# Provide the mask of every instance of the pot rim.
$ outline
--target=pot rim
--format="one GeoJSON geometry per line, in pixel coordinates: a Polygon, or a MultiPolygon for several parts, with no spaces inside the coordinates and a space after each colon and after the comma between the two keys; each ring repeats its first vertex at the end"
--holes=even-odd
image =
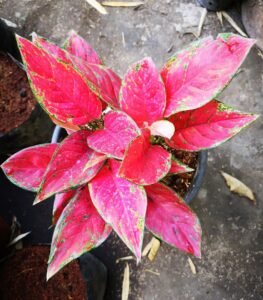
{"type": "MultiPolygon", "coordinates": [[[[198,153],[197,168],[196,168],[194,176],[192,182],[188,191],[184,197],[183,197],[186,203],[189,203],[194,199],[198,192],[201,187],[204,177],[207,165],[208,151],[204,150],[199,152],[198,153]]],[[[52,135],[51,143],[57,143],[62,129],[60,126],[56,125],[52,135]]]]}

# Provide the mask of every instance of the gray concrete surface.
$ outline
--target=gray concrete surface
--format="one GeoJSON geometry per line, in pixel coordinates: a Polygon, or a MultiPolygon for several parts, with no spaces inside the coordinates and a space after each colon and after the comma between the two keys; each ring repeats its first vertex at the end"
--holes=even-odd
{"type": "MultiPolygon", "coordinates": [[[[257,122],[237,137],[209,153],[209,163],[204,184],[197,197],[191,205],[200,217],[203,229],[202,260],[193,259],[197,269],[197,274],[193,275],[188,266],[187,255],[163,243],[155,261],[151,263],[144,258],[140,266],[131,261],[131,291],[129,299],[157,300],[194,300],[263,299],[263,273],[262,186],[263,182],[262,137],[263,121],[261,117],[257,122]],[[229,192],[220,174],[220,170],[224,170],[248,184],[256,194],[258,204],[254,207],[249,201],[229,192]],[[158,275],[149,272],[154,270],[158,275]]],[[[23,34],[27,36],[34,31],[59,43],[65,39],[68,31],[74,29],[87,39],[101,54],[105,62],[121,75],[125,72],[127,65],[146,56],[152,56],[159,68],[171,54],[195,39],[193,35],[187,33],[196,29],[201,12],[194,1],[166,0],[162,1],[145,0],[145,5],[137,10],[116,8],[108,9],[109,14],[105,16],[100,15],[83,0],[59,0],[53,1],[31,0],[0,0],[1,16],[11,20],[19,25],[23,34]],[[167,53],[170,48],[171,53],[167,53]]],[[[263,71],[263,61],[255,48],[249,55],[240,73],[221,97],[224,101],[237,107],[241,110],[263,113],[263,71]]],[[[116,258],[130,254],[123,244],[113,235],[109,240],[94,253],[109,266],[109,282],[106,299],[120,299],[122,275],[125,263],[114,264],[116,258]]],[[[210,12],[205,24],[202,37],[232,30],[226,25],[222,28],[215,15],[210,12]]],[[[151,237],[146,233],[146,240],[151,237]]]]}

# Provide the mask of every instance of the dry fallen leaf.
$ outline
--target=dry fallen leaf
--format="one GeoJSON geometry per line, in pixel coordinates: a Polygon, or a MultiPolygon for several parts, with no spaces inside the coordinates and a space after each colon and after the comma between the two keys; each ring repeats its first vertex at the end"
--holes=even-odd
{"type": "Polygon", "coordinates": [[[133,256],[125,256],[127,257],[122,257],[117,259],[116,262],[117,265],[120,261],[134,260],[136,258],[133,256]]]}
{"type": "Polygon", "coordinates": [[[188,262],[191,270],[194,275],[196,275],[197,271],[196,273],[196,268],[193,262],[189,256],[188,258],[188,262]]]}
{"type": "Polygon", "coordinates": [[[107,11],[106,10],[98,1],[94,0],[86,0],[89,4],[102,14],[107,14],[107,11]]]}
{"type": "Polygon", "coordinates": [[[142,257],[144,257],[148,254],[151,249],[153,241],[153,237],[150,241],[145,247],[142,252],[142,257]]]}
{"type": "Polygon", "coordinates": [[[101,3],[103,4],[102,5],[106,6],[115,7],[136,7],[144,4],[145,3],[141,1],[131,2],[115,1],[105,1],[101,3]]]}
{"type": "Polygon", "coordinates": [[[128,300],[129,292],[130,281],[129,277],[130,275],[129,268],[129,264],[127,263],[125,268],[124,270],[124,274],[122,286],[122,298],[120,299],[124,300],[128,300]]]}
{"type": "Polygon", "coordinates": [[[255,197],[251,189],[242,182],[236,178],[222,171],[221,172],[221,173],[225,180],[231,192],[233,192],[237,193],[241,196],[247,197],[249,199],[255,203],[256,201],[255,197]]]}
{"type": "Polygon", "coordinates": [[[249,37],[247,35],[238,25],[226,11],[222,11],[222,13],[221,11],[222,15],[226,20],[239,34],[245,37],[249,37]]]}
{"type": "Polygon", "coordinates": [[[157,238],[153,237],[152,240],[151,248],[149,253],[148,255],[148,259],[151,261],[153,261],[155,258],[157,254],[160,247],[160,242],[157,238]]]}
{"type": "Polygon", "coordinates": [[[223,25],[223,16],[221,11],[217,11],[219,12],[216,12],[218,19],[222,27],[223,25]]]}

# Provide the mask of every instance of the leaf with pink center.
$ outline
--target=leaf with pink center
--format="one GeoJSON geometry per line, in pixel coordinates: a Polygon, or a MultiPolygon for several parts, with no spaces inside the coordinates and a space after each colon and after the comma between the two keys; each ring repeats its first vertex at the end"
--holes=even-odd
{"type": "Polygon", "coordinates": [[[122,112],[111,111],[105,115],[104,120],[104,129],[95,131],[94,133],[87,138],[88,144],[91,148],[98,152],[106,154],[111,157],[122,159],[125,151],[130,142],[137,136],[140,134],[140,131],[136,124],[129,116],[122,112]]]}
{"type": "Polygon", "coordinates": [[[53,214],[52,223],[53,225],[56,224],[64,209],[70,201],[79,191],[78,189],[74,190],[71,190],[69,191],[56,194],[53,206],[53,214]]]}
{"type": "Polygon", "coordinates": [[[151,58],[146,58],[129,67],[122,84],[120,95],[120,108],[135,120],[139,127],[144,127],[146,123],[150,125],[154,122],[163,118],[163,115],[166,104],[165,88],[158,71],[151,58]]]}
{"type": "Polygon", "coordinates": [[[118,101],[118,97],[121,84],[121,80],[117,74],[116,74],[110,69],[102,65],[91,64],[72,54],[59,47],[53,43],[47,40],[36,35],[34,35],[34,43],[39,47],[44,49],[58,60],[71,67],[78,71],[85,80],[93,96],[97,95],[97,99],[101,99],[111,106],[115,108],[119,107],[118,101]]]}
{"type": "Polygon", "coordinates": [[[145,187],[148,199],[148,202],[146,218],[146,227],[155,235],[167,243],[181,250],[194,255],[197,257],[201,257],[201,227],[197,217],[186,203],[172,190],[163,184],[157,183],[153,185],[145,187]]]}
{"type": "Polygon", "coordinates": [[[191,168],[186,165],[180,161],[174,158],[172,158],[171,169],[170,167],[169,174],[179,174],[183,173],[192,172],[195,170],[191,168]]]}
{"type": "Polygon", "coordinates": [[[45,172],[58,145],[56,144],[44,144],[41,145],[30,147],[20,151],[8,158],[1,166],[2,169],[9,180],[13,183],[24,189],[36,192],[38,190],[43,178],[45,172]]]}
{"type": "Polygon", "coordinates": [[[170,139],[173,135],[175,130],[173,123],[172,123],[167,120],[162,120],[152,123],[152,124],[149,129],[150,129],[151,133],[151,135],[161,136],[162,137],[170,139]]]}
{"type": "Polygon", "coordinates": [[[96,95],[91,90],[87,84],[86,79],[70,64],[63,63],[60,59],[56,58],[40,47],[35,45],[23,38],[17,37],[18,43],[27,71],[31,87],[38,101],[51,117],[63,123],[68,123],[71,125],[83,125],[95,119],[100,118],[102,109],[101,103],[96,95]]]}
{"type": "Polygon", "coordinates": [[[80,36],[75,32],[71,31],[69,38],[66,41],[63,47],[64,49],[73,55],[80,58],[85,61],[92,64],[103,64],[103,63],[99,56],[91,46],[80,36]]]}
{"type": "Polygon", "coordinates": [[[107,238],[111,232],[111,227],[105,223],[92,203],[87,185],[83,188],[79,189],[69,202],[63,211],[56,225],[52,240],[50,255],[48,263],[47,279],[51,278],[56,273],[66,265],[86,252],[89,251],[103,243],[107,238]]]}
{"type": "Polygon", "coordinates": [[[88,147],[87,142],[87,138],[91,133],[87,131],[83,130],[74,133],[69,136],[60,143],[55,153],[42,182],[36,199],[34,203],[37,203],[57,193],[73,189],[88,182],[90,180],[96,175],[104,163],[106,156],[95,152],[95,151],[88,147]]]}
{"type": "Polygon", "coordinates": [[[256,120],[258,116],[253,114],[243,113],[232,108],[216,100],[214,100],[197,109],[178,113],[168,119],[175,125],[175,133],[171,140],[166,141],[169,146],[186,151],[198,151],[204,149],[212,148],[217,146],[231,138],[252,122],[256,120]]]}
{"type": "Polygon", "coordinates": [[[133,140],[130,144],[127,150],[119,172],[119,176],[124,178],[134,183],[141,185],[150,185],[155,183],[162,179],[169,171],[171,167],[171,154],[164,149],[158,145],[150,145],[150,131],[146,128],[142,133],[142,134],[133,140]]]}
{"type": "Polygon", "coordinates": [[[115,231],[132,252],[136,255],[137,259],[140,260],[141,256],[141,250],[143,238],[145,217],[147,202],[146,196],[144,188],[128,181],[122,178],[118,177],[118,171],[121,163],[110,158],[109,164],[104,166],[94,179],[93,178],[89,184],[91,198],[95,207],[96,207],[103,219],[112,226],[115,231]]]}
{"type": "Polygon", "coordinates": [[[255,41],[251,39],[244,38],[240,36],[232,34],[220,34],[215,41],[210,38],[204,39],[194,43],[188,48],[178,53],[169,60],[164,67],[161,72],[162,77],[166,88],[167,98],[167,104],[164,116],[168,117],[177,112],[194,109],[202,106],[214,98],[223,90],[233,77],[244,60],[255,41]]]}

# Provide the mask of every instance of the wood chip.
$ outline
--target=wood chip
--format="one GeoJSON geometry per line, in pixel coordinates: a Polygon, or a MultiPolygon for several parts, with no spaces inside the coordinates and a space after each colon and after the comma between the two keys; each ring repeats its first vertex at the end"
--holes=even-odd
{"type": "Polygon", "coordinates": [[[99,12],[102,14],[104,14],[104,15],[108,13],[107,11],[98,1],[94,0],[86,0],[88,4],[89,4],[99,12]]]}
{"type": "Polygon", "coordinates": [[[149,269],[145,269],[144,271],[155,275],[160,276],[160,273],[149,269]]]}
{"type": "Polygon", "coordinates": [[[225,180],[231,192],[234,192],[240,195],[241,196],[247,197],[249,199],[254,202],[255,205],[256,201],[256,200],[254,195],[251,189],[246,185],[242,182],[236,178],[222,171],[221,172],[221,173],[225,180]]]}
{"type": "Polygon", "coordinates": [[[126,45],[125,39],[125,36],[123,32],[122,33],[122,42],[124,49],[126,45]]]}
{"type": "Polygon", "coordinates": [[[102,2],[103,7],[104,6],[115,7],[136,7],[140,6],[144,4],[144,2],[140,1],[132,2],[116,1],[106,1],[102,2]]]}
{"type": "Polygon", "coordinates": [[[247,37],[247,35],[237,24],[227,12],[223,11],[222,10],[222,15],[235,30],[241,35],[245,37],[247,37]]]}
{"type": "Polygon", "coordinates": [[[216,11],[217,17],[222,27],[223,25],[223,16],[221,11],[217,11],[217,13],[216,11]]]}
{"type": "Polygon", "coordinates": [[[147,256],[149,252],[151,249],[153,241],[153,237],[150,241],[145,247],[142,252],[142,257],[143,257],[147,256]]]}
{"type": "Polygon", "coordinates": [[[157,254],[160,247],[160,242],[157,238],[153,237],[150,251],[148,255],[148,259],[151,261],[153,261],[155,258],[157,254]]]}
{"type": "Polygon", "coordinates": [[[116,260],[116,264],[117,264],[121,261],[134,260],[135,259],[134,256],[128,256],[119,258],[116,260]]]}
{"type": "Polygon", "coordinates": [[[188,257],[188,262],[191,270],[194,275],[196,275],[197,274],[195,265],[194,264],[190,257],[188,257]]]}
{"type": "Polygon", "coordinates": [[[199,38],[202,32],[202,30],[206,17],[207,13],[207,9],[205,8],[203,8],[203,9],[199,23],[197,31],[198,32],[194,35],[198,38],[199,38]]]}
{"type": "Polygon", "coordinates": [[[124,300],[128,300],[129,295],[130,281],[130,277],[129,279],[130,275],[129,265],[127,262],[125,269],[124,268],[124,273],[122,287],[122,298],[120,299],[124,300]]]}

